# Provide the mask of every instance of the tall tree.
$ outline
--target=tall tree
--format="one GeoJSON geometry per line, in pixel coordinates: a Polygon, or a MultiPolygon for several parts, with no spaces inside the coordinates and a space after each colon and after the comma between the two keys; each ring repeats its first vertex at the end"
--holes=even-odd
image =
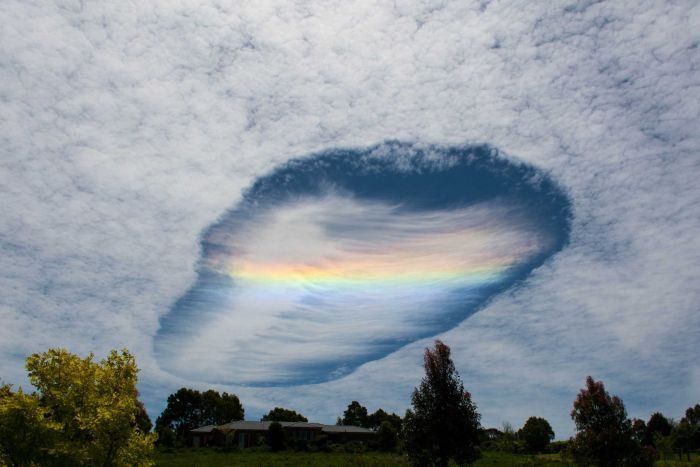
{"type": "Polygon", "coordinates": [[[655,446],[655,440],[659,437],[665,437],[669,436],[673,427],[669,420],[659,412],[656,412],[651,415],[649,420],[646,424],[646,432],[641,444],[649,446],[655,446]]]}
{"type": "Polygon", "coordinates": [[[694,407],[690,407],[686,410],[684,419],[691,425],[700,426],[700,404],[696,404],[694,407]]]}
{"type": "Polygon", "coordinates": [[[543,451],[554,437],[554,433],[548,421],[543,418],[533,416],[528,419],[522,428],[518,431],[518,436],[524,443],[527,450],[535,453],[543,451]]]}
{"type": "Polygon", "coordinates": [[[397,433],[401,430],[402,420],[400,416],[394,413],[388,413],[379,407],[373,414],[368,415],[367,420],[367,425],[366,427],[374,430],[378,430],[382,423],[386,421],[391,424],[394,429],[397,433]]]}
{"type": "Polygon", "coordinates": [[[261,421],[294,422],[308,422],[307,418],[293,410],[287,409],[280,407],[276,407],[271,410],[265,415],[261,419],[261,421]]]}
{"type": "Polygon", "coordinates": [[[398,441],[398,434],[396,428],[390,422],[384,419],[377,430],[377,439],[379,447],[382,451],[392,451],[396,448],[398,441]]]}
{"type": "Polygon", "coordinates": [[[424,356],[424,366],[426,374],[419,387],[414,389],[412,397],[412,409],[407,410],[404,422],[404,433],[406,448],[412,465],[428,465],[447,466],[451,458],[459,465],[470,463],[479,458],[480,454],[477,447],[480,416],[477,412],[469,392],[465,392],[463,384],[450,357],[450,348],[437,339],[433,349],[426,348],[424,356]]]}
{"type": "Polygon", "coordinates": [[[633,439],[632,424],[628,418],[623,402],[618,396],[610,396],[606,391],[602,381],[596,381],[589,375],[586,380],[586,387],[581,389],[575,400],[571,414],[578,431],[574,439],[573,448],[574,457],[577,462],[585,465],[594,464],[604,467],[621,465],[625,459],[632,459],[638,456],[639,449],[633,439]]]}
{"type": "Polygon", "coordinates": [[[357,401],[352,401],[344,412],[342,419],[342,425],[350,425],[363,427],[367,427],[368,419],[368,413],[367,408],[363,406],[357,401]]]}
{"type": "Polygon", "coordinates": [[[8,462],[12,465],[66,465],[89,466],[143,465],[149,463],[155,436],[141,431],[136,425],[137,403],[136,387],[138,370],[133,356],[125,349],[120,353],[114,350],[103,361],[95,362],[92,354],[84,359],[63,349],[51,349],[44,353],[34,354],[28,358],[26,366],[30,381],[37,390],[35,394],[5,392],[0,401],[0,450],[6,457],[14,450],[21,450],[24,443],[33,448],[32,459],[22,455],[8,462]],[[13,432],[17,439],[11,440],[13,432]]]}
{"type": "Polygon", "coordinates": [[[14,394],[8,385],[0,389],[0,465],[8,465],[14,467],[50,464],[49,451],[53,448],[61,430],[60,424],[51,420],[51,411],[41,405],[39,396],[35,394],[25,394],[21,389],[14,394]]]}
{"type": "Polygon", "coordinates": [[[179,442],[185,442],[188,438],[188,433],[192,429],[207,425],[219,425],[237,420],[242,420],[244,416],[244,410],[237,395],[225,393],[221,394],[217,391],[211,390],[203,392],[186,388],[182,388],[168,397],[166,407],[156,421],[156,431],[166,433],[171,429],[179,442]]]}
{"type": "Polygon", "coordinates": [[[144,433],[149,433],[153,427],[152,422],[148,414],[142,401],[138,400],[137,399],[136,404],[137,408],[135,418],[135,423],[138,428],[144,433]]]}
{"type": "Polygon", "coordinates": [[[675,447],[683,450],[700,449],[700,405],[697,404],[693,407],[691,407],[686,410],[685,415],[677,425],[673,428],[672,437],[674,440],[675,447]]]}

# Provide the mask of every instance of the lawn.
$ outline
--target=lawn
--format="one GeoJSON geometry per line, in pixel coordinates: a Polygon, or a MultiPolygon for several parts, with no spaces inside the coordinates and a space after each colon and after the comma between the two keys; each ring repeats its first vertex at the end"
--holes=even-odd
{"type": "MultiPolygon", "coordinates": [[[[326,466],[330,467],[351,466],[364,467],[397,466],[409,466],[407,458],[401,455],[374,452],[368,453],[322,453],[286,452],[276,453],[247,450],[235,452],[224,452],[208,449],[191,450],[185,449],[169,452],[160,452],[156,458],[156,466],[191,467],[258,466],[326,466]]],[[[527,456],[493,452],[485,452],[475,466],[564,466],[571,465],[561,461],[557,455],[527,456]]]]}
{"type": "Polygon", "coordinates": [[[183,449],[167,453],[159,453],[156,457],[156,466],[190,467],[258,466],[326,466],[330,467],[355,466],[377,467],[382,466],[409,466],[406,458],[396,454],[374,453],[364,453],[360,454],[350,453],[295,452],[289,451],[277,453],[267,452],[256,452],[252,450],[246,450],[235,452],[223,452],[210,449],[188,450],[183,449]]]}
{"type": "MultiPolygon", "coordinates": [[[[297,452],[289,451],[278,453],[256,451],[251,449],[231,452],[224,452],[213,449],[179,449],[168,452],[159,452],[156,457],[156,466],[191,467],[266,466],[297,466],[362,467],[401,466],[408,467],[407,457],[397,454],[371,452],[367,453],[313,452],[297,452]]],[[[558,454],[526,455],[511,454],[500,452],[484,452],[482,458],[473,466],[573,466],[573,464],[561,460],[558,454]]],[[[696,453],[690,462],[674,460],[658,461],[655,465],[659,467],[688,467],[700,465],[700,457],[696,453]]]]}

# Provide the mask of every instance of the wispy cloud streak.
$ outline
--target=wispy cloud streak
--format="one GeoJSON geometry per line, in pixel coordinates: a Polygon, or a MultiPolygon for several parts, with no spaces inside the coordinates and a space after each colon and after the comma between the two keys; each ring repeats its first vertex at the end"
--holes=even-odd
{"type": "Polygon", "coordinates": [[[286,166],[256,182],[240,204],[204,233],[198,281],[164,318],[155,346],[163,367],[182,377],[218,383],[261,385],[308,384],[331,380],[349,373],[362,363],[381,358],[413,341],[452,328],[483,306],[488,299],[512,285],[565,243],[568,231],[568,200],[547,180],[533,181],[533,169],[511,164],[484,148],[445,149],[434,147],[421,153],[410,146],[392,143],[367,150],[313,157],[286,166]],[[284,180],[286,188],[280,191],[277,181],[284,180]],[[397,164],[408,153],[408,161],[397,164]]]}

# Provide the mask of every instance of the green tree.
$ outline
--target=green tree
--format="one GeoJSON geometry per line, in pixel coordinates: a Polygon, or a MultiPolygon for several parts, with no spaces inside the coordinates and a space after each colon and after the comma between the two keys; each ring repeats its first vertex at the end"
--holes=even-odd
{"type": "Polygon", "coordinates": [[[632,420],[632,437],[635,442],[643,446],[649,446],[652,444],[647,441],[647,428],[645,420],[636,419],[636,418],[632,420]]]}
{"type": "Polygon", "coordinates": [[[342,425],[350,425],[363,427],[367,427],[368,421],[368,413],[367,408],[363,406],[357,401],[352,401],[344,412],[342,419],[342,425]]]}
{"type": "Polygon", "coordinates": [[[554,437],[554,433],[548,421],[543,418],[533,416],[528,419],[518,433],[518,436],[523,442],[527,451],[535,453],[541,452],[544,450],[554,437]]]}
{"type": "Polygon", "coordinates": [[[676,444],[680,445],[685,443],[684,449],[691,449],[695,450],[700,449],[700,404],[697,404],[693,407],[691,407],[686,410],[685,415],[674,429],[674,433],[672,433],[672,437],[674,436],[679,440],[676,444]]]}
{"type": "Polygon", "coordinates": [[[244,416],[244,410],[237,395],[225,393],[220,394],[216,391],[210,390],[203,392],[186,388],[182,388],[168,397],[166,407],[156,421],[156,432],[161,433],[171,429],[179,443],[184,443],[189,439],[188,435],[190,430],[207,425],[219,425],[237,420],[242,420],[244,416]]]}
{"type": "Polygon", "coordinates": [[[693,407],[691,407],[686,410],[684,419],[691,425],[700,426],[700,404],[697,404],[693,407]]]}
{"type": "Polygon", "coordinates": [[[136,425],[137,403],[136,387],[138,370],[133,356],[125,349],[120,353],[113,351],[103,361],[95,362],[92,353],[84,359],[63,349],[51,349],[44,353],[34,354],[28,358],[26,366],[30,381],[37,390],[36,394],[6,391],[0,399],[0,451],[10,465],[64,465],[89,466],[150,465],[155,435],[142,432],[136,425]]]}
{"type": "Polygon", "coordinates": [[[510,422],[503,422],[501,431],[497,441],[495,444],[498,450],[510,453],[518,453],[522,451],[522,444],[518,438],[517,433],[510,422]]]}
{"type": "Polygon", "coordinates": [[[279,407],[275,407],[275,408],[271,410],[265,415],[261,419],[261,421],[293,422],[308,422],[307,418],[293,410],[283,408],[279,407]]]}
{"type": "Polygon", "coordinates": [[[9,385],[2,388],[0,399],[0,464],[16,467],[46,464],[48,463],[48,452],[56,442],[61,426],[50,419],[51,411],[41,405],[37,394],[25,394],[20,390],[16,393],[12,393],[9,385]]]}
{"type": "Polygon", "coordinates": [[[426,374],[419,387],[414,389],[412,396],[412,409],[407,410],[404,422],[404,432],[405,444],[411,464],[423,466],[430,465],[447,466],[451,458],[458,464],[463,465],[474,461],[481,456],[477,447],[480,416],[477,412],[470,394],[466,391],[451,359],[449,347],[437,339],[433,349],[426,348],[424,358],[424,366],[426,374]]]}
{"type": "Polygon", "coordinates": [[[267,441],[272,451],[282,451],[285,447],[285,438],[286,438],[284,430],[282,426],[279,422],[275,421],[276,422],[271,423],[268,429],[267,441]]]}
{"type": "Polygon", "coordinates": [[[586,388],[582,388],[575,400],[571,416],[575,423],[578,431],[573,441],[572,452],[577,463],[584,465],[594,464],[604,467],[621,465],[623,461],[636,458],[639,453],[639,448],[632,438],[632,424],[628,418],[623,402],[618,396],[611,396],[606,392],[602,381],[596,381],[589,375],[586,380],[586,388]]]}
{"type": "Polygon", "coordinates": [[[654,412],[647,423],[647,430],[646,435],[642,441],[642,445],[647,446],[656,446],[655,440],[657,436],[665,437],[670,435],[673,427],[668,419],[660,412],[654,412]]]}
{"type": "Polygon", "coordinates": [[[400,416],[394,413],[388,413],[379,407],[373,414],[368,415],[367,420],[367,428],[378,430],[382,423],[385,421],[389,422],[393,427],[396,432],[400,432],[402,424],[402,420],[400,416]]]}
{"type": "Polygon", "coordinates": [[[387,420],[381,422],[377,432],[378,443],[380,450],[388,452],[395,450],[398,442],[398,434],[396,429],[392,423],[387,420]]]}
{"type": "Polygon", "coordinates": [[[136,402],[136,408],[135,423],[138,428],[144,433],[149,433],[153,426],[152,422],[148,414],[142,401],[138,400],[136,402]]]}

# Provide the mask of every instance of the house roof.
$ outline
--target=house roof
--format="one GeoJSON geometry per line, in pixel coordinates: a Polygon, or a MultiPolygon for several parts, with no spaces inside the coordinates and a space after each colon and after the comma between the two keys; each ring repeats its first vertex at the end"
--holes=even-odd
{"type": "Polygon", "coordinates": [[[209,433],[218,427],[215,425],[207,425],[202,427],[196,428],[190,431],[192,433],[209,433]]]}
{"type": "MultiPolygon", "coordinates": [[[[374,433],[374,431],[369,429],[355,426],[343,425],[326,425],[318,423],[308,422],[277,422],[285,428],[293,428],[312,430],[318,430],[329,433],[374,433]]],[[[191,430],[192,434],[203,433],[211,433],[214,429],[227,430],[250,431],[267,431],[273,422],[271,421],[234,421],[219,426],[213,425],[209,425],[191,430]]]]}
{"type": "Polygon", "coordinates": [[[366,428],[356,426],[348,425],[323,425],[323,432],[336,433],[374,433],[374,431],[366,428]]]}

